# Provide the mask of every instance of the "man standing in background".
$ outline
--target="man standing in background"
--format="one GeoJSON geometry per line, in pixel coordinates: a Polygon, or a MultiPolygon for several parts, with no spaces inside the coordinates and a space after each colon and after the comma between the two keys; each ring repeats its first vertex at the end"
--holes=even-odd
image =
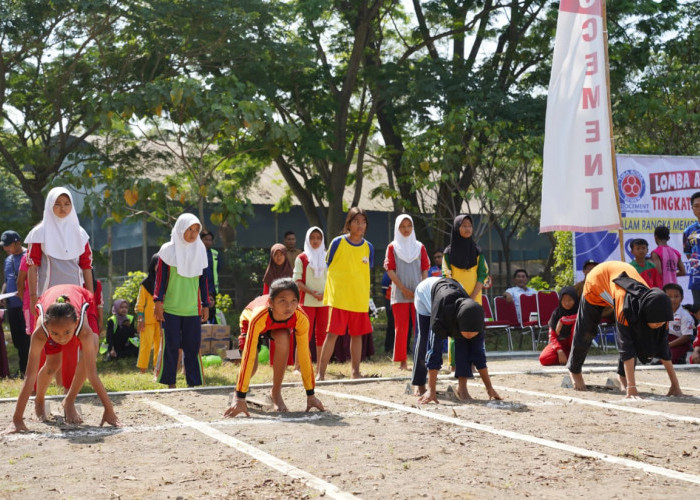
{"type": "Polygon", "coordinates": [[[688,287],[692,293],[694,307],[700,306],[700,191],[694,193],[690,198],[693,213],[697,220],[687,227],[683,233],[683,251],[690,264],[688,287]]]}
{"type": "MultiPolygon", "coordinates": [[[[24,378],[31,337],[27,335],[24,315],[22,297],[14,296],[5,300],[13,344],[19,352],[19,367],[20,375],[24,378]]],[[[2,293],[8,293],[17,292],[17,279],[22,258],[27,250],[22,246],[20,236],[16,231],[9,230],[2,233],[0,238],[4,250],[8,255],[5,260],[4,269],[5,280],[2,286],[2,293]]]]}
{"type": "Polygon", "coordinates": [[[208,263],[208,267],[204,271],[207,278],[209,302],[210,305],[209,310],[208,323],[213,324],[217,324],[216,311],[216,297],[219,291],[219,282],[220,264],[218,251],[212,248],[214,239],[213,233],[207,230],[203,230],[199,235],[206,249],[208,263]]]}

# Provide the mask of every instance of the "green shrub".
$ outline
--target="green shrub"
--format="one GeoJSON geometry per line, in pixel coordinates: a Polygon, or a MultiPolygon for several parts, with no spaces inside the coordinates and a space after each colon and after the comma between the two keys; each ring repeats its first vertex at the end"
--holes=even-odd
{"type": "Polygon", "coordinates": [[[137,271],[133,272],[129,272],[127,280],[120,286],[116,288],[113,294],[113,300],[121,299],[125,300],[134,306],[138,297],[139,290],[141,283],[147,276],[147,274],[141,271],[137,271]]]}

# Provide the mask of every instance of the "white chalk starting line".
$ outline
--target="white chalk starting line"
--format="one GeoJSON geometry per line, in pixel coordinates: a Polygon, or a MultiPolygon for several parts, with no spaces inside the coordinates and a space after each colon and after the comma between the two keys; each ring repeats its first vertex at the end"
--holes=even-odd
{"type": "Polygon", "coordinates": [[[498,429],[494,427],[453,417],[443,415],[396,403],[363,396],[331,391],[323,389],[316,389],[317,393],[324,394],[341,399],[346,399],[358,401],[377,406],[395,409],[458,426],[492,434],[511,439],[535,444],[585,457],[591,458],[666,477],[696,484],[700,484],[700,476],[694,475],[641,462],[611,455],[529,435],[506,430],[498,429]]]}
{"type": "MultiPolygon", "coordinates": [[[[669,386],[667,383],[666,385],[647,382],[644,382],[637,380],[636,383],[638,385],[645,385],[655,387],[661,387],[668,388],[669,386]]],[[[700,392],[700,388],[688,387],[689,386],[682,385],[681,387],[682,391],[686,392],[687,391],[700,392]]]]}
{"type": "Polygon", "coordinates": [[[146,403],[162,413],[200,432],[225,444],[288,476],[299,480],[310,487],[333,499],[354,499],[358,498],[350,493],[341,490],[337,487],[272,455],[235,438],[212,427],[207,423],[199,421],[172,408],[152,400],[146,400],[146,403]]]}
{"type": "MultiPolygon", "coordinates": [[[[660,417],[665,419],[693,423],[700,424],[700,418],[640,408],[596,401],[567,395],[560,395],[552,394],[536,391],[494,385],[494,389],[502,391],[506,391],[526,395],[551,399],[554,399],[602,408],[644,415],[649,416],[660,417]]],[[[634,403],[642,403],[646,400],[628,400],[634,403]]]]}
{"type": "MultiPolygon", "coordinates": [[[[27,440],[62,440],[86,437],[102,437],[120,434],[154,432],[185,428],[190,426],[182,423],[171,423],[160,425],[142,425],[115,427],[110,426],[86,428],[76,425],[75,428],[63,429],[61,433],[51,432],[22,432],[1,436],[0,440],[10,441],[27,440]]],[[[400,413],[400,410],[387,410],[364,412],[314,413],[298,417],[262,415],[255,415],[249,418],[227,418],[223,420],[208,422],[209,425],[221,427],[239,427],[291,423],[304,423],[317,421],[331,416],[336,417],[374,417],[400,413]]]]}

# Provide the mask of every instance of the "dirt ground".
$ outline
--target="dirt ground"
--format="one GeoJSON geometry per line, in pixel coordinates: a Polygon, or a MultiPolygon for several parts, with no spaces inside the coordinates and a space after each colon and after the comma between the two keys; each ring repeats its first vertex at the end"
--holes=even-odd
{"type": "MultiPolygon", "coordinates": [[[[626,402],[617,390],[604,387],[616,368],[615,357],[603,356],[589,359],[584,368],[602,371],[583,374],[594,389],[582,394],[562,386],[562,372],[543,373],[535,359],[488,361],[493,381],[504,402],[488,401],[478,378],[468,384],[474,402],[462,403],[449,398],[448,387],[455,384],[447,375],[439,379],[440,404],[417,405],[414,395],[406,394],[406,380],[374,380],[355,385],[344,381],[318,386],[318,395],[329,411],[304,413],[305,395],[301,385],[283,389],[289,414],[253,411],[250,418],[223,419],[231,388],[122,395],[113,397],[123,428],[98,428],[102,407],[94,396],[79,399],[85,425],[65,426],[57,415],[50,423],[26,422],[32,432],[0,437],[0,498],[199,498],[315,498],[325,495],[320,489],[271,468],[260,460],[204,433],[209,428],[263,451],[336,487],[342,493],[365,498],[557,498],[688,498],[700,483],[700,371],[679,369],[678,376],[688,397],[667,399],[668,378],[663,370],[639,370],[637,383],[644,401],[626,402]],[[153,401],[195,420],[185,424],[155,408],[153,401]],[[608,461],[574,450],[556,448],[563,444],[611,456],[608,461]],[[368,402],[345,398],[349,395],[371,398],[368,402]],[[627,459],[626,463],[613,463],[615,459],[627,459]],[[686,474],[675,478],[674,471],[686,474]]],[[[14,402],[0,402],[0,422],[10,423],[14,402]]],[[[251,397],[262,398],[266,388],[252,388],[251,397]]],[[[57,411],[60,403],[52,401],[52,410],[57,411]]]]}

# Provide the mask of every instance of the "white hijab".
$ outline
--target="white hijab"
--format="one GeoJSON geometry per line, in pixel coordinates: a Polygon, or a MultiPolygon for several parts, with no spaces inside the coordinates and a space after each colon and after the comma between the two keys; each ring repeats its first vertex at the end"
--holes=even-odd
{"type": "Polygon", "coordinates": [[[399,227],[403,220],[407,219],[410,220],[413,226],[413,220],[409,215],[403,214],[397,217],[395,223],[395,234],[393,242],[393,247],[398,257],[405,262],[410,263],[420,257],[422,244],[417,241],[414,229],[408,237],[404,237],[399,231],[399,227]]]}
{"type": "Polygon", "coordinates": [[[46,198],[43,216],[43,220],[30,231],[25,240],[26,243],[34,243],[43,244],[42,252],[53,258],[64,260],[71,260],[77,258],[84,253],[89,237],[87,233],[80,225],[71,193],[63,187],[57,187],[50,190],[46,198]],[[52,210],[60,195],[66,195],[70,200],[72,208],[69,214],[63,218],[57,217],[52,210]]]}
{"type": "Polygon", "coordinates": [[[194,224],[201,224],[198,218],[194,214],[185,213],[179,216],[171,232],[171,240],[161,246],[158,255],[167,265],[176,267],[179,275],[188,278],[197,277],[203,274],[203,269],[208,268],[208,261],[206,252],[206,248],[199,237],[192,243],[185,242],[184,235],[188,228],[194,224]]]}
{"type": "Polygon", "coordinates": [[[324,234],[321,228],[314,226],[307,230],[304,243],[304,252],[309,260],[309,266],[313,269],[315,277],[319,278],[322,277],[326,267],[326,263],[325,259],[326,255],[326,250],[324,238],[324,234]],[[313,231],[318,231],[321,233],[322,239],[321,245],[317,249],[313,249],[310,243],[310,236],[313,231]]]}

